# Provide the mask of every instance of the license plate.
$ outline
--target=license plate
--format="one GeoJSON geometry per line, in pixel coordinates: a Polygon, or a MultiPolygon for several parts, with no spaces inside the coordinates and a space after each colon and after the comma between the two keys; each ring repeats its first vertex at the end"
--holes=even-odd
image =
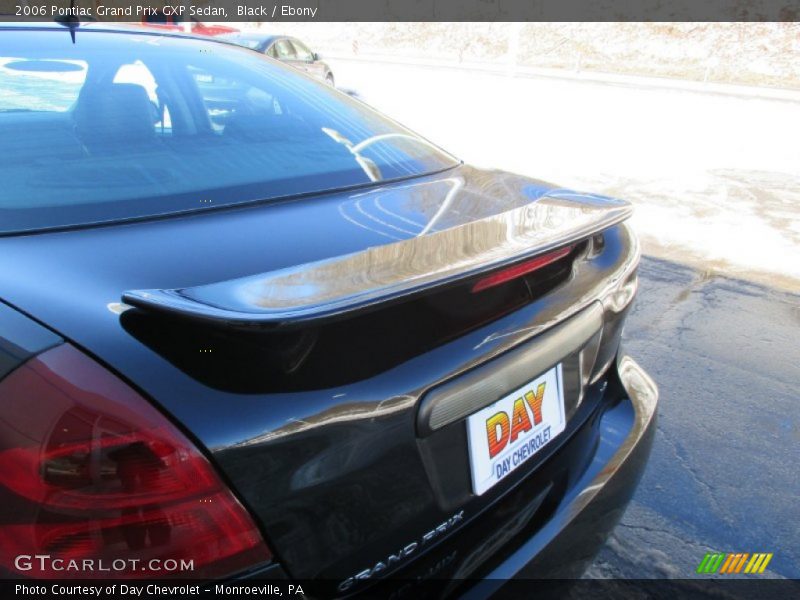
{"type": "Polygon", "coordinates": [[[559,364],[496,402],[469,416],[467,420],[468,441],[473,490],[475,494],[481,495],[533,457],[565,429],[565,416],[561,365],[559,364]]]}

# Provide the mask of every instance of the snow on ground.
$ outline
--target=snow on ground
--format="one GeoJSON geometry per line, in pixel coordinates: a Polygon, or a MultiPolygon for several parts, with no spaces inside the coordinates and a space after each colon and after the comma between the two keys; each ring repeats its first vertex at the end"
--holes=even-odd
{"type": "Polygon", "coordinates": [[[512,171],[580,189],[622,197],[636,204],[634,223],[641,236],[646,253],[800,292],[800,100],[776,100],[754,96],[699,92],[658,86],[581,81],[568,78],[519,76],[466,69],[382,63],[365,60],[331,59],[339,87],[355,91],[363,100],[470,163],[512,171]]]}

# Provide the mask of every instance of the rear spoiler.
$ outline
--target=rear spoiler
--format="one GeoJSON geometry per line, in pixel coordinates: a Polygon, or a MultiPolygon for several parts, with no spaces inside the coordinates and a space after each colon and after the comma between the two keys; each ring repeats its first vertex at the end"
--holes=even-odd
{"type": "Polygon", "coordinates": [[[275,328],[301,324],[343,315],[481,274],[583,240],[628,218],[633,208],[626,202],[560,190],[521,207],[440,231],[425,233],[409,239],[370,248],[363,251],[246,277],[189,288],[136,290],[123,293],[122,302],[149,311],[241,327],[275,328]]]}

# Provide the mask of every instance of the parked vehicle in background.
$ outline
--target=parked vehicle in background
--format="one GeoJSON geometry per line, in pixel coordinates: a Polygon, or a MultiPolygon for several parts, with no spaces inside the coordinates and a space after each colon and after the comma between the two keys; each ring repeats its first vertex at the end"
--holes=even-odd
{"type": "MultiPolygon", "coordinates": [[[[163,10],[159,10],[156,14],[147,16],[142,19],[141,24],[147,27],[152,27],[164,31],[174,31],[178,32],[187,31],[184,27],[184,19],[180,16],[164,14],[163,10]]],[[[236,28],[217,24],[206,24],[195,19],[191,19],[189,32],[197,35],[216,36],[223,34],[228,34],[240,31],[236,28]]]]}
{"type": "Polygon", "coordinates": [[[323,61],[320,54],[311,50],[308,46],[296,38],[281,35],[242,31],[240,32],[222,34],[220,37],[264,54],[270,57],[281,61],[322,80],[332,86],[336,83],[333,73],[329,65],[323,61]]]}

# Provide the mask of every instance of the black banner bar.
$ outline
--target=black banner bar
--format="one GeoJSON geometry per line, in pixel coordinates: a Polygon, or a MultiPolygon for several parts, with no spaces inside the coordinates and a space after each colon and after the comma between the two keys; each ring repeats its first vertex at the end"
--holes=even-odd
{"type": "Polygon", "coordinates": [[[664,22],[687,21],[800,21],[800,0],[472,0],[143,0],[136,2],[123,0],[0,0],[0,20],[46,21],[73,18],[83,21],[146,21],[168,23],[198,21],[202,22],[293,21],[318,22],[487,22],[500,21],[561,22],[584,21],[649,21],[664,22]]]}
{"type": "MultiPolygon", "coordinates": [[[[455,582],[444,580],[387,580],[347,597],[401,600],[407,598],[415,600],[441,598],[444,591],[450,597],[510,599],[535,597],[539,600],[554,598],[646,598],[650,600],[674,600],[678,598],[724,598],[728,600],[782,600],[800,597],[800,582],[795,580],[740,578],[716,579],[630,580],[466,580],[455,582]]],[[[0,582],[0,595],[4,598],[32,598],[54,600],[89,598],[104,600],[119,598],[140,598],[150,600],[185,599],[225,600],[235,598],[272,598],[284,600],[315,598],[315,582],[251,579],[215,583],[177,580],[157,581],[98,579],[100,580],[21,581],[5,580],[0,582]]]]}

